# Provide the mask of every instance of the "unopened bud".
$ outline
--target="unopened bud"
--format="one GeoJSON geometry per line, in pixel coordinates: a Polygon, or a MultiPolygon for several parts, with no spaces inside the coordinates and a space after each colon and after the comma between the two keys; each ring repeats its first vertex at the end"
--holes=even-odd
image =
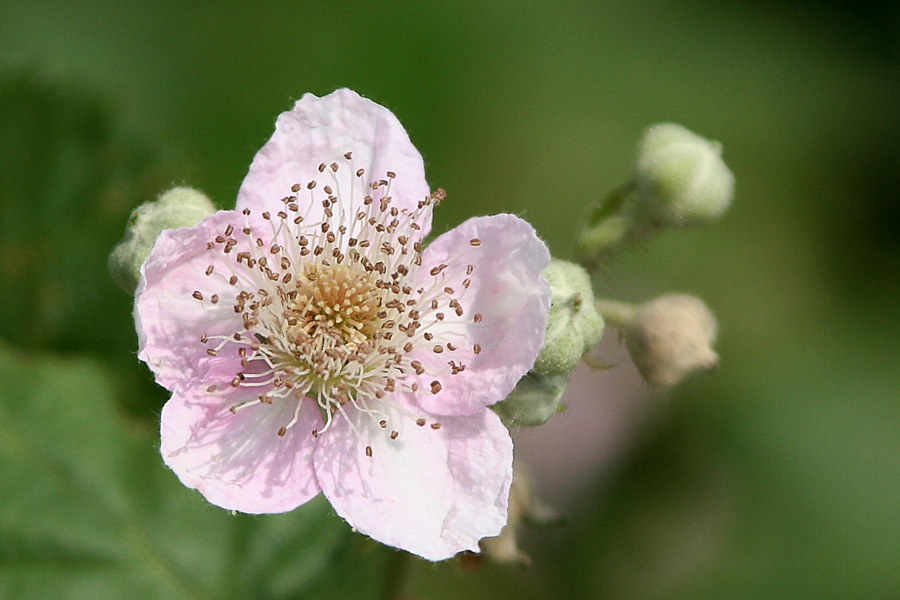
{"type": "Polygon", "coordinates": [[[123,239],[110,255],[108,266],[113,279],[127,292],[133,293],[136,288],[140,273],[141,266],[149,254],[159,234],[164,230],[195,225],[204,218],[216,212],[215,205],[202,193],[189,187],[176,187],[166,192],[155,201],[144,203],[132,212],[123,239]]]}
{"type": "Polygon", "coordinates": [[[671,294],[662,296],[637,308],[630,326],[625,332],[626,345],[642,377],[653,387],[658,389],[672,387],[694,372],[715,367],[718,363],[718,355],[711,349],[716,337],[717,325],[714,317],[701,299],[687,295],[671,294]]]}
{"type": "Polygon", "coordinates": [[[530,476],[522,464],[517,459],[513,466],[513,477],[509,494],[507,523],[497,537],[481,539],[480,547],[488,559],[503,564],[529,564],[531,559],[518,546],[517,535],[519,527],[523,524],[545,527],[560,524],[563,519],[557,512],[542,505],[537,499],[530,476]]]}
{"type": "Polygon", "coordinates": [[[540,375],[532,371],[521,378],[514,389],[506,399],[491,406],[501,419],[508,426],[535,427],[545,423],[563,408],[561,402],[568,389],[568,374],[540,375]]]}
{"type": "Polygon", "coordinates": [[[641,142],[635,179],[636,193],[641,211],[657,225],[678,227],[705,223],[719,218],[730,206],[734,189],[734,177],[722,158],[720,144],[705,139],[676,124],[659,124],[651,127],[646,131],[641,142]]]}
{"type": "Polygon", "coordinates": [[[603,318],[596,310],[590,278],[584,268],[571,262],[553,259],[543,274],[549,283],[551,291],[551,303],[544,342],[532,370],[539,374],[562,374],[567,375],[572,371],[583,355],[600,341],[604,328],[603,318]]]}

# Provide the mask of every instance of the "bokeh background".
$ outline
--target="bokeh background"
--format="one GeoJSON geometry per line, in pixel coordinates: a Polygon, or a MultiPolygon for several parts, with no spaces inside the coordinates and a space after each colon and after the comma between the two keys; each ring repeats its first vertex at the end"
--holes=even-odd
{"type": "Polygon", "coordinates": [[[272,130],[275,117],[301,95],[350,87],[395,111],[426,160],[428,180],[450,195],[435,217],[440,232],[473,215],[512,211],[531,220],[557,257],[568,257],[587,206],[630,177],[637,138],[648,124],[672,120],[721,143],[738,182],[734,209],[714,227],[667,234],[621,257],[599,283],[602,294],[638,302],[671,290],[702,295],[721,320],[719,371],[691,380],[663,400],[648,394],[611,331],[595,356],[616,366],[610,372],[579,368],[567,411],[543,428],[515,434],[543,498],[566,514],[564,525],[548,530],[522,530],[521,545],[533,560],[530,568],[500,566],[475,560],[408,564],[401,598],[900,598],[900,197],[900,80],[898,74],[900,11],[893,2],[710,2],[257,2],[0,1],[0,598],[380,598],[400,564],[397,554],[354,534],[320,501],[276,517],[229,516],[180,486],[156,455],[155,423],[165,395],[137,360],[130,299],[107,277],[105,261],[133,207],[177,183],[198,187],[228,209],[250,161],[272,130]]]}

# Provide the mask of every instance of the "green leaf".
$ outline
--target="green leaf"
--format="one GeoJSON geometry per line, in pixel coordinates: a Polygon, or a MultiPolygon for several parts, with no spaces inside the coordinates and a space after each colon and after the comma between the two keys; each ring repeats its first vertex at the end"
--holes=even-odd
{"type": "Polygon", "coordinates": [[[395,552],[352,532],[321,497],[288,514],[259,516],[235,515],[207,503],[198,493],[183,487],[158,456],[156,435],[127,422],[115,411],[115,387],[107,372],[95,362],[23,355],[20,351],[0,345],[0,470],[0,598],[9,599],[218,599],[334,597],[377,598],[384,584],[388,564],[395,552]]]}

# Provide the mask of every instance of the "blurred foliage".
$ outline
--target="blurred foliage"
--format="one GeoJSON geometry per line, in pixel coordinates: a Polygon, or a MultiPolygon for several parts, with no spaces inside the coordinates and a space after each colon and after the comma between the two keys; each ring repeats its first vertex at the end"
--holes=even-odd
{"type": "Polygon", "coordinates": [[[6,345],[0,347],[0,380],[6,382],[0,396],[0,486],[5,491],[0,510],[0,598],[117,599],[221,599],[335,597],[378,598],[393,551],[350,532],[321,498],[289,514],[260,517],[233,514],[201,502],[197,493],[185,489],[161,464],[152,437],[134,432],[113,408],[114,384],[109,374],[94,361],[33,356],[24,359],[6,345]],[[343,572],[332,566],[351,563],[353,568],[343,572]]]}
{"type": "Polygon", "coordinates": [[[376,597],[395,554],[355,535],[320,501],[279,517],[231,517],[183,488],[157,457],[154,420],[165,395],[136,360],[130,301],[106,274],[106,255],[120,237],[130,209],[176,183],[196,186],[227,207],[254,153],[270,134],[274,117],[302,94],[349,86],[394,110],[426,158],[428,180],[450,194],[435,217],[438,232],[475,214],[515,211],[534,223],[555,254],[565,258],[588,205],[630,178],[637,136],[648,124],[671,120],[724,144],[724,158],[737,176],[736,204],[720,225],[661,238],[618,259],[602,282],[603,295],[641,301],[669,290],[698,293],[720,317],[722,370],[679,389],[645,429],[611,479],[588,473],[566,528],[524,536],[535,566],[523,571],[467,560],[415,565],[409,590],[416,598],[887,598],[900,589],[900,416],[900,345],[900,237],[898,183],[900,12],[894,4],[830,2],[817,9],[794,2],[451,3],[201,2],[5,1],[0,14],[0,93],[0,404],[0,598],[376,597]]]}

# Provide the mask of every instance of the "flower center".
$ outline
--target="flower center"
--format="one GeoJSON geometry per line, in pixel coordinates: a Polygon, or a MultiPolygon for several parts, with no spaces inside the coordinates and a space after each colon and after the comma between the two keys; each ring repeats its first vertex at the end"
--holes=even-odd
{"type": "Polygon", "coordinates": [[[305,263],[303,267],[303,273],[297,277],[297,291],[291,292],[286,307],[285,319],[290,327],[290,335],[297,341],[318,335],[338,335],[346,347],[357,347],[366,341],[372,339],[381,319],[377,316],[382,300],[376,289],[376,278],[358,265],[305,263]]]}
{"type": "MultiPolygon", "coordinates": [[[[471,264],[454,290],[442,264],[430,269],[431,284],[417,286],[417,273],[422,263],[421,223],[445,194],[440,190],[419,202],[415,210],[391,206],[390,183],[395,174],[388,172],[386,179],[364,183],[364,169],[355,170],[348,199],[340,199],[337,163],[318,167],[331,176],[334,187],[324,185],[325,200],[315,200],[316,180],[305,185],[310,195],[307,212],[302,215],[297,195],[302,186],[295,183],[278,213],[243,211],[244,223],[230,225],[207,246],[218,255],[217,265],[210,264],[205,275],[222,277],[236,290],[233,307],[243,323],[243,329],[226,335],[202,335],[201,340],[212,357],[233,350],[241,360],[230,386],[260,389],[258,398],[231,407],[232,413],[250,406],[281,401],[297,401],[294,419],[278,430],[281,436],[296,423],[303,398],[317,402],[329,428],[333,415],[350,407],[371,414],[384,429],[387,425],[383,402],[401,408],[391,395],[396,391],[436,394],[442,390],[441,377],[456,375],[466,369],[462,360],[435,361],[429,358],[461,349],[478,354],[480,347],[467,341],[464,327],[446,329],[449,325],[481,322],[481,314],[465,315],[462,303],[474,268],[471,264]]],[[[207,298],[197,290],[192,297],[217,305],[218,295],[207,298]]]]}

